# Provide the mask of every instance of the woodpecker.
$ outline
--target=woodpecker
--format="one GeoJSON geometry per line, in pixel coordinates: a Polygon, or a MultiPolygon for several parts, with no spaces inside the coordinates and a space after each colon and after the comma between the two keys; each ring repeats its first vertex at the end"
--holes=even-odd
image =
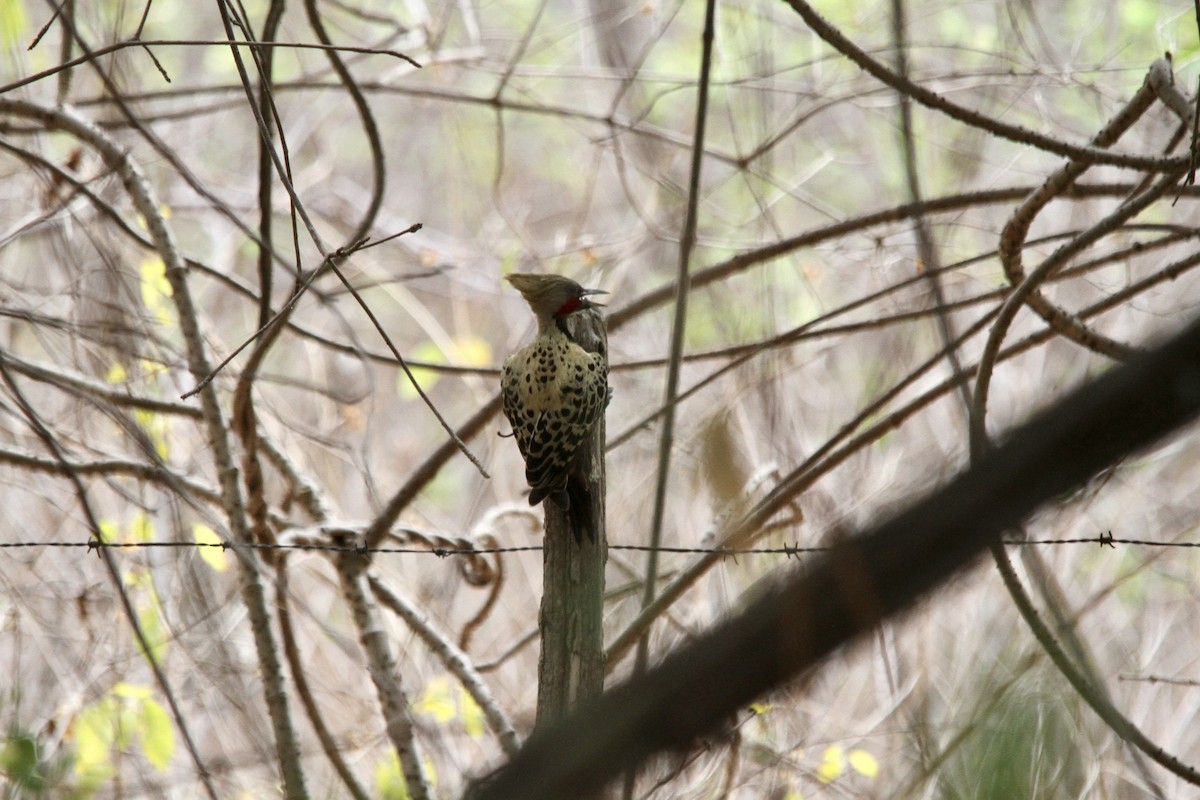
{"type": "Polygon", "coordinates": [[[587,297],[606,292],[581,287],[577,282],[561,276],[545,274],[511,274],[506,278],[523,295],[538,322],[535,340],[504,360],[501,376],[503,407],[526,465],[526,478],[531,490],[528,503],[535,506],[548,497],[567,513],[577,542],[585,535],[594,540],[590,514],[591,498],[584,478],[576,467],[575,456],[603,413],[608,399],[608,366],[606,354],[587,352],[568,335],[566,317],[586,309],[602,307],[587,297]]]}

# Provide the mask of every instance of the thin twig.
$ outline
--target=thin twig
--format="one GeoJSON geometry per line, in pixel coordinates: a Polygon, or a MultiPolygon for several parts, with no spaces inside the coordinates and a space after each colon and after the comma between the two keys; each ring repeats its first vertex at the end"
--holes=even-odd
{"type": "MultiPolygon", "coordinates": [[[[317,268],[313,270],[295,290],[280,310],[268,321],[236,347],[191,389],[181,394],[181,399],[186,399],[197,394],[209,385],[214,378],[235,358],[245,349],[277,326],[287,321],[298,302],[318,278],[325,274],[335,260],[346,259],[365,244],[365,239],[352,243],[329,254],[317,268]]],[[[421,228],[419,223],[407,229],[404,233],[413,232],[421,228]]]]}
{"type": "MultiPolygon", "coordinates": [[[[685,334],[690,283],[689,277],[691,256],[695,243],[701,187],[701,176],[708,107],[709,87],[715,31],[716,0],[707,0],[702,38],[701,60],[697,87],[698,93],[695,117],[695,128],[685,216],[679,249],[672,330],[663,405],[665,409],[660,429],[653,511],[648,544],[652,548],[648,555],[642,602],[643,608],[653,602],[658,570],[657,548],[661,543],[674,434],[675,411],[685,334]]],[[[644,635],[639,642],[635,673],[644,669],[648,654],[648,638],[644,635]]]]}
{"type": "MultiPolygon", "coordinates": [[[[408,55],[393,50],[346,45],[333,45],[328,43],[263,41],[248,42],[235,39],[223,40],[180,40],[176,39],[142,40],[136,37],[104,46],[78,57],[9,83],[0,87],[0,94],[28,85],[127,48],[144,48],[148,46],[173,47],[225,47],[305,49],[387,56],[403,60],[419,70],[423,66],[408,55]]],[[[34,49],[56,18],[60,10],[55,8],[55,14],[26,50],[34,49]]]]}
{"type": "MultiPolygon", "coordinates": [[[[917,157],[913,123],[911,98],[903,92],[899,92],[901,140],[906,181],[910,202],[914,205],[913,224],[919,260],[918,271],[928,283],[933,298],[936,325],[951,373],[956,377],[962,375],[962,365],[958,350],[950,345],[955,339],[953,323],[949,315],[946,297],[941,278],[940,260],[926,215],[917,157]]],[[[892,0],[893,34],[896,52],[896,72],[903,80],[909,80],[907,54],[906,25],[903,0],[892,0]]],[[[970,393],[966,380],[958,381],[963,414],[969,413],[970,393]]]]}

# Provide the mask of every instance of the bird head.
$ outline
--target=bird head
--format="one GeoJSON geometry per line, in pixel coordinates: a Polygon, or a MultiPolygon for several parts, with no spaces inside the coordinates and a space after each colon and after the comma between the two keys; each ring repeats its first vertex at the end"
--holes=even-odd
{"type": "Polygon", "coordinates": [[[604,305],[590,300],[589,296],[608,293],[602,290],[584,288],[574,281],[559,275],[543,274],[514,273],[505,277],[521,293],[537,317],[541,319],[563,318],[579,311],[604,305]]]}

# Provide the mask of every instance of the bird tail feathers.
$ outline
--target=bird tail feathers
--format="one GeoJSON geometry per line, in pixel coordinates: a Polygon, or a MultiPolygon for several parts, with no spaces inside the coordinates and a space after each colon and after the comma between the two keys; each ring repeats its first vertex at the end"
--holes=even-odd
{"type": "Polygon", "coordinates": [[[549,499],[566,512],[569,523],[577,543],[582,544],[584,535],[592,543],[597,539],[592,520],[592,502],[591,493],[586,484],[579,476],[570,475],[564,487],[539,487],[532,490],[529,496],[529,502],[531,506],[539,504],[545,499],[549,499]]]}

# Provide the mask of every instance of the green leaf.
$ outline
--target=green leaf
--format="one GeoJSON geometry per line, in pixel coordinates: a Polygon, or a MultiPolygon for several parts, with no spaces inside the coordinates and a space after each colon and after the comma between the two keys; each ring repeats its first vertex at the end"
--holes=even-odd
{"type": "Polygon", "coordinates": [[[23,788],[35,793],[43,791],[47,788],[48,783],[39,761],[37,740],[31,734],[15,733],[5,741],[4,746],[0,753],[0,771],[19,789],[23,788]]]}

